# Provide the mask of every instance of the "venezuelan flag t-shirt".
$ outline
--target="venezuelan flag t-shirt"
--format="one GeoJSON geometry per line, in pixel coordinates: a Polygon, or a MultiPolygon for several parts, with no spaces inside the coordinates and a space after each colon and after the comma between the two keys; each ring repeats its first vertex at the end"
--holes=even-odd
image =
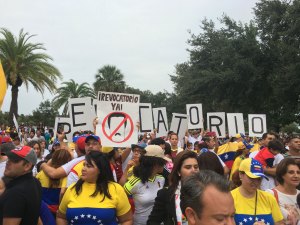
{"type": "Polygon", "coordinates": [[[238,225],[253,225],[253,223],[257,221],[261,221],[268,225],[274,225],[274,223],[283,220],[283,216],[282,215],[278,204],[275,198],[271,194],[261,190],[257,190],[257,201],[255,201],[255,196],[251,198],[246,198],[241,195],[239,188],[235,188],[231,193],[234,200],[235,210],[236,208],[235,217],[235,223],[238,225]],[[256,207],[256,215],[255,212],[255,205],[256,207]]]}
{"type": "Polygon", "coordinates": [[[58,209],[60,193],[61,192],[61,188],[65,188],[66,186],[66,177],[60,179],[59,182],[58,186],[55,188],[50,187],[50,178],[42,171],[40,171],[36,176],[36,178],[40,181],[42,188],[42,198],[44,202],[48,205],[48,208],[52,211],[50,212],[56,213],[58,209]]]}
{"type": "Polygon", "coordinates": [[[128,200],[127,196],[124,191],[123,187],[116,183],[110,182],[108,186],[110,195],[112,199],[105,197],[103,201],[104,195],[99,193],[94,197],[91,196],[95,190],[96,184],[84,182],[82,186],[82,190],[79,195],[77,195],[73,184],[69,187],[64,195],[59,208],[60,212],[66,215],[68,223],[73,225],[77,224],[94,225],[117,225],[116,217],[121,216],[125,214],[130,211],[131,207],[128,200]]]}

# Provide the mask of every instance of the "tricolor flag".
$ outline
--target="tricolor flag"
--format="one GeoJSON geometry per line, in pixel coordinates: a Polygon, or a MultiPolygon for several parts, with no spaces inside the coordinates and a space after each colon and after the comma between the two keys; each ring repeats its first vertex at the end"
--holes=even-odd
{"type": "Polygon", "coordinates": [[[234,161],[234,157],[236,152],[238,149],[238,143],[236,142],[228,142],[218,147],[218,151],[217,153],[219,156],[229,169],[231,169],[234,161]]]}
{"type": "Polygon", "coordinates": [[[1,62],[0,63],[0,110],[1,110],[4,99],[6,93],[7,87],[6,79],[3,69],[1,62]]]}

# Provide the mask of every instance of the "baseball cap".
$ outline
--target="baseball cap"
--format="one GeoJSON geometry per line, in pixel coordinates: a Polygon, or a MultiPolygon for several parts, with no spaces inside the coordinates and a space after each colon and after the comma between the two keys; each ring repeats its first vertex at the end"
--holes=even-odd
{"type": "Polygon", "coordinates": [[[239,133],[238,132],[235,136],[235,138],[241,138],[241,134],[239,133]]]}
{"type": "Polygon", "coordinates": [[[241,150],[246,148],[246,147],[243,142],[238,142],[237,146],[238,144],[238,150],[241,150]]]}
{"type": "Polygon", "coordinates": [[[252,145],[245,140],[242,141],[246,148],[249,149],[251,149],[255,146],[253,145],[252,145]]]}
{"type": "Polygon", "coordinates": [[[81,135],[76,135],[78,136],[74,136],[72,139],[73,142],[76,143],[80,136],[81,135]]]}
{"type": "Polygon", "coordinates": [[[144,150],[147,145],[146,143],[139,143],[137,144],[133,144],[131,145],[131,149],[134,150],[135,148],[139,148],[143,150],[144,150]]]}
{"type": "Polygon", "coordinates": [[[22,147],[16,148],[6,153],[6,154],[8,158],[13,160],[16,159],[23,159],[35,165],[37,161],[37,157],[33,149],[34,148],[32,148],[28,146],[24,146],[22,147]]]}
{"type": "Polygon", "coordinates": [[[57,140],[55,140],[53,144],[53,146],[58,145],[60,145],[60,142],[57,140]]]}
{"type": "Polygon", "coordinates": [[[109,146],[102,146],[102,149],[101,149],[103,153],[108,153],[112,151],[113,149],[114,151],[114,148],[109,146]]]}
{"type": "Polygon", "coordinates": [[[2,137],[2,144],[5,143],[13,142],[12,141],[12,140],[9,136],[6,136],[2,137]]]}
{"type": "Polygon", "coordinates": [[[158,157],[170,162],[172,160],[164,155],[164,151],[160,146],[156,145],[148,145],[145,149],[146,151],[145,156],[149,156],[158,157]]]}
{"type": "Polygon", "coordinates": [[[246,175],[251,178],[266,178],[268,181],[268,177],[263,173],[263,169],[262,166],[259,161],[256,160],[252,158],[247,158],[242,161],[239,167],[239,171],[241,172],[245,172],[246,175]]]}
{"type": "Polygon", "coordinates": [[[245,136],[243,133],[237,133],[235,136],[235,138],[243,138],[244,140],[245,136]]]}
{"type": "Polygon", "coordinates": [[[89,140],[93,139],[99,142],[100,144],[100,137],[95,135],[90,135],[86,136],[85,142],[86,144],[89,140]]]}
{"type": "Polygon", "coordinates": [[[83,151],[84,149],[85,151],[85,146],[86,136],[79,136],[79,137],[76,142],[78,149],[83,151]]]}
{"type": "Polygon", "coordinates": [[[16,148],[16,146],[11,142],[7,142],[9,143],[0,144],[0,151],[1,155],[5,155],[10,151],[16,148]]]}

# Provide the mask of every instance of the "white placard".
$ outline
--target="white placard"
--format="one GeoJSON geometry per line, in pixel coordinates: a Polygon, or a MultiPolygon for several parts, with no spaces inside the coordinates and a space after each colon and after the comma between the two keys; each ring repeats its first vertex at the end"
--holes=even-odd
{"type": "Polygon", "coordinates": [[[248,114],[249,133],[249,136],[256,137],[262,137],[263,134],[267,132],[266,117],[266,115],[264,114],[248,114]]]}
{"type": "Polygon", "coordinates": [[[179,139],[182,143],[182,140],[185,136],[186,130],[187,132],[188,124],[188,116],[186,114],[182,114],[174,113],[172,115],[172,119],[170,129],[170,131],[177,133],[178,137],[178,141],[179,139]]]}
{"type": "Polygon", "coordinates": [[[241,133],[245,134],[244,122],[243,118],[243,114],[241,113],[227,113],[227,125],[228,129],[229,137],[235,136],[237,133],[241,133]]]}
{"type": "Polygon", "coordinates": [[[156,137],[162,137],[167,136],[168,130],[168,124],[166,108],[165,107],[161,107],[159,108],[153,108],[153,114],[154,124],[154,128],[157,130],[156,137]]]}
{"type": "Polygon", "coordinates": [[[216,133],[217,137],[223,138],[226,137],[225,122],[225,112],[209,112],[211,113],[207,113],[207,129],[211,131],[216,133]]]}
{"type": "Polygon", "coordinates": [[[73,134],[71,130],[71,119],[68,117],[57,117],[55,118],[54,131],[54,136],[55,138],[58,130],[59,129],[60,131],[64,131],[65,134],[68,141],[68,142],[72,142],[72,134],[73,134]]]}
{"type": "Polygon", "coordinates": [[[93,125],[93,121],[95,117],[91,110],[92,104],[92,98],[88,97],[84,97],[86,98],[73,98],[69,99],[69,108],[71,123],[71,131],[72,133],[76,131],[82,131],[89,130],[93,132],[94,130],[93,125]]]}
{"type": "Polygon", "coordinates": [[[127,147],[132,144],[137,143],[138,139],[138,131],[137,124],[139,116],[139,102],[140,96],[138,95],[124,93],[106,92],[98,92],[97,115],[99,119],[99,122],[97,126],[97,132],[100,136],[102,145],[104,146],[117,147],[127,147]]]}
{"type": "Polygon", "coordinates": [[[186,106],[186,110],[188,117],[188,129],[198,129],[203,128],[203,117],[202,104],[187,104],[186,106]]]}
{"type": "Polygon", "coordinates": [[[148,132],[154,131],[153,130],[154,128],[153,123],[153,119],[152,108],[151,103],[140,103],[139,108],[139,113],[140,131],[141,133],[148,132]]]}

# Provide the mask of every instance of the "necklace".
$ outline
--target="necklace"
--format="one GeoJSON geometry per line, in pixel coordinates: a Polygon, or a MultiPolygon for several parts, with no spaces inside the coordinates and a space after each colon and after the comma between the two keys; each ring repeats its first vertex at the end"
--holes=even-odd
{"type": "Polygon", "coordinates": [[[254,219],[256,217],[257,205],[257,191],[256,189],[255,198],[255,206],[254,215],[254,219]]]}

